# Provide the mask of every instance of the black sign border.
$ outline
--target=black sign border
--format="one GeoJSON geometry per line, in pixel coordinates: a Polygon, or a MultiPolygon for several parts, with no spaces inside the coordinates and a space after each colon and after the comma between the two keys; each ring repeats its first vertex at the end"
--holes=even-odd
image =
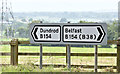
{"type": "Polygon", "coordinates": [[[32,37],[35,42],[61,42],[61,26],[59,25],[34,25],[33,30],[32,28],[31,35],[32,37]],[[46,41],[42,40],[35,40],[32,34],[33,31],[36,26],[41,27],[41,26],[44,27],[44,26],[47,27],[60,27],[60,40],[58,41],[54,41],[44,40],[46,41]]]}
{"type": "Polygon", "coordinates": [[[62,30],[62,41],[66,43],[70,43],[68,42],[73,43],[101,43],[103,40],[106,34],[102,26],[100,25],[63,25],[62,30]],[[102,29],[104,33],[104,35],[100,42],[95,42],[83,41],[64,41],[64,26],[100,26],[102,29]]]}

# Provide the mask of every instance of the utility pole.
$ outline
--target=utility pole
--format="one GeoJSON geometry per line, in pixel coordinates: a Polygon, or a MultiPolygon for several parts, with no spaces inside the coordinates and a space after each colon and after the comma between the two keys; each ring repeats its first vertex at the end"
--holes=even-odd
{"type": "MultiPolygon", "coordinates": [[[[9,37],[8,33],[9,35],[8,31],[9,33],[9,27],[11,26],[12,27],[9,20],[10,16],[14,21],[14,15],[13,17],[12,9],[11,2],[8,2],[8,0],[2,0],[2,2],[1,6],[2,4],[1,9],[1,21],[0,25],[1,29],[1,38],[3,38],[4,34],[2,33],[6,30],[4,29],[8,30],[6,31],[7,33],[7,37],[9,37]],[[6,25],[6,26],[5,27],[5,25],[6,25]]],[[[12,30],[11,29],[11,31],[12,31],[12,30]]],[[[12,37],[12,34],[11,35],[12,37]]]]}
{"type": "Polygon", "coordinates": [[[2,10],[1,15],[1,38],[3,35],[3,11],[4,13],[3,8],[3,4],[4,4],[3,0],[2,1],[2,7],[1,12],[2,10]]]}

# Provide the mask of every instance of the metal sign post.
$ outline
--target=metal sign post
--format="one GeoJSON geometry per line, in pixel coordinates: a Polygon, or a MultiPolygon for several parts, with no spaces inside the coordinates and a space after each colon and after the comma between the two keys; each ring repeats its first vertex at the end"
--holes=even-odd
{"type": "MultiPolygon", "coordinates": [[[[42,69],[42,44],[40,44],[40,69],[42,69]]],[[[42,21],[39,22],[42,23],[42,21]]]]}
{"type": "Polygon", "coordinates": [[[40,69],[42,69],[42,44],[40,44],[40,69]]]}
{"type": "Polygon", "coordinates": [[[67,45],[67,65],[69,72],[71,69],[71,52],[70,45],[67,45]]]}
{"type": "Polygon", "coordinates": [[[97,72],[97,68],[98,56],[98,47],[99,46],[95,45],[95,55],[94,53],[95,59],[95,67],[94,65],[95,72],[97,72]]]}
{"type": "MultiPolygon", "coordinates": [[[[67,66],[69,71],[71,71],[71,49],[70,45],[67,44],[66,46],[67,50],[66,54],[67,52],[67,66]]],[[[70,23],[69,21],[68,23],[70,23]]]]}

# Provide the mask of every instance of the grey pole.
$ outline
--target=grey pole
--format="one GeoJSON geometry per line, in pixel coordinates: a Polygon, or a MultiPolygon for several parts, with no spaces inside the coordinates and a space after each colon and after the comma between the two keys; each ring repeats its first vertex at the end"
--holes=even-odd
{"type": "Polygon", "coordinates": [[[98,47],[99,46],[95,45],[95,55],[94,53],[95,59],[95,67],[94,65],[95,72],[97,72],[97,68],[98,56],[98,47]]]}
{"type": "MultiPolygon", "coordinates": [[[[67,46],[66,44],[67,54],[67,66],[68,70],[72,71],[71,70],[71,51],[69,43],[67,46]]],[[[70,23],[70,21],[67,22],[70,23]]]]}
{"type": "Polygon", "coordinates": [[[42,69],[42,44],[40,44],[40,69],[42,69]]]}
{"type": "Polygon", "coordinates": [[[67,66],[68,70],[71,70],[71,54],[70,45],[66,45],[67,51],[67,66]]]}
{"type": "MultiPolygon", "coordinates": [[[[42,44],[40,44],[40,69],[42,69],[42,44]]],[[[42,23],[42,21],[39,22],[42,23]]]]}

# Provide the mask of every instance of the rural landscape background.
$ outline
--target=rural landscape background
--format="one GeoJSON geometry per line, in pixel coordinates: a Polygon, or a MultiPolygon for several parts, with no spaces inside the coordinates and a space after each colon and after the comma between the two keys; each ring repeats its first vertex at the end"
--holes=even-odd
{"type": "Polygon", "coordinates": [[[11,20],[8,22],[12,22],[14,24],[4,24],[3,27],[4,31],[4,35],[6,38],[8,34],[8,37],[11,36],[14,38],[29,38],[28,35],[29,35],[28,30],[29,32],[29,25],[32,23],[40,23],[40,21],[43,21],[43,23],[65,23],[69,22],[74,23],[89,23],[89,22],[93,23],[97,22],[98,23],[107,23],[108,27],[108,40],[113,40],[117,39],[117,32],[118,34],[117,30],[118,24],[117,25],[118,19],[117,21],[118,17],[118,13],[116,12],[34,12],[30,13],[14,13],[14,15],[15,19],[13,21],[11,17],[11,20]],[[8,33],[7,34],[7,30],[8,28],[8,33]],[[9,26],[9,30],[8,27],[8,25],[9,26]]]}
{"type": "MultiPolygon", "coordinates": [[[[2,34],[0,36],[0,41],[10,41],[15,38],[19,40],[20,41],[29,41],[29,27],[31,23],[40,23],[41,20],[44,23],[68,23],[66,22],[75,23],[106,23],[108,27],[107,30],[107,36],[108,40],[117,40],[118,38],[118,12],[116,9],[118,8],[115,8],[115,12],[114,10],[108,11],[84,11],[35,11],[32,12],[32,8],[31,7],[31,11],[25,12],[26,11],[21,12],[21,10],[19,13],[18,8],[15,13],[14,10],[11,11],[13,11],[12,15],[14,16],[14,20],[11,16],[7,11],[8,17],[5,16],[3,27],[3,33],[1,30],[2,34]],[[8,20],[6,24],[6,18],[10,20],[9,21],[8,20]]],[[[43,56],[43,64],[53,64],[47,67],[43,67],[43,68],[41,71],[39,68],[40,57],[38,56],[19,56],[18,59],[19,66],[6,65],[0,66],[1,73],[2,72],[70,72],[66,67],[60,67],[54,68],[54,64],[60,64],[65,65],[66,65],[66,60],[65,56],[43,56]]],[[[60,45],[54,44],[43,44],[43,53],[66,53],[66,49],[65,45],[59,44],[60,45]]],[[[87,57],[79,56],[72,56],[71,59],[71,65],[94,65],[94,56],[87,57]]],[[[94,47],[93,45],[71,45],[71,53],[93,53],[95,52],[94,47]]],[[[18,52],[34,53],[38,53],[40,52],[40,48],[39,44],[20,44],[19,47],[18,52]]],[[[114,57],[98,57],[98,65],[115,66],[116,66],[116,57],[112,56],[114,57]]],[[[117,46],[113,44],[111,45],[98,45],[98,53],[117,53],[117,46]]],[[[87,68],[87,69],[80,67],[72,67],[71,70],[71,72],[89,72],[94,72],[94,69],[91,69],[87,68]]],[[[0,64],[10,64],[10,56],[0,56],[0,64]]],[[[112,67],[106,67],[108,68],[98,69],[98,72],[117,72],[115,71],[117,70],[112,67]]],[[[10,52],[10,45],[0,45],[0,52],[10,52]]],[[[15,4],[13,4],[13,9],[14,9],[15,4]]],[[[2,22],[0,22],[1,25],[2,22]]],[[[1,21],[2,21],[1,19],[0,20],[1,21]]]]}

